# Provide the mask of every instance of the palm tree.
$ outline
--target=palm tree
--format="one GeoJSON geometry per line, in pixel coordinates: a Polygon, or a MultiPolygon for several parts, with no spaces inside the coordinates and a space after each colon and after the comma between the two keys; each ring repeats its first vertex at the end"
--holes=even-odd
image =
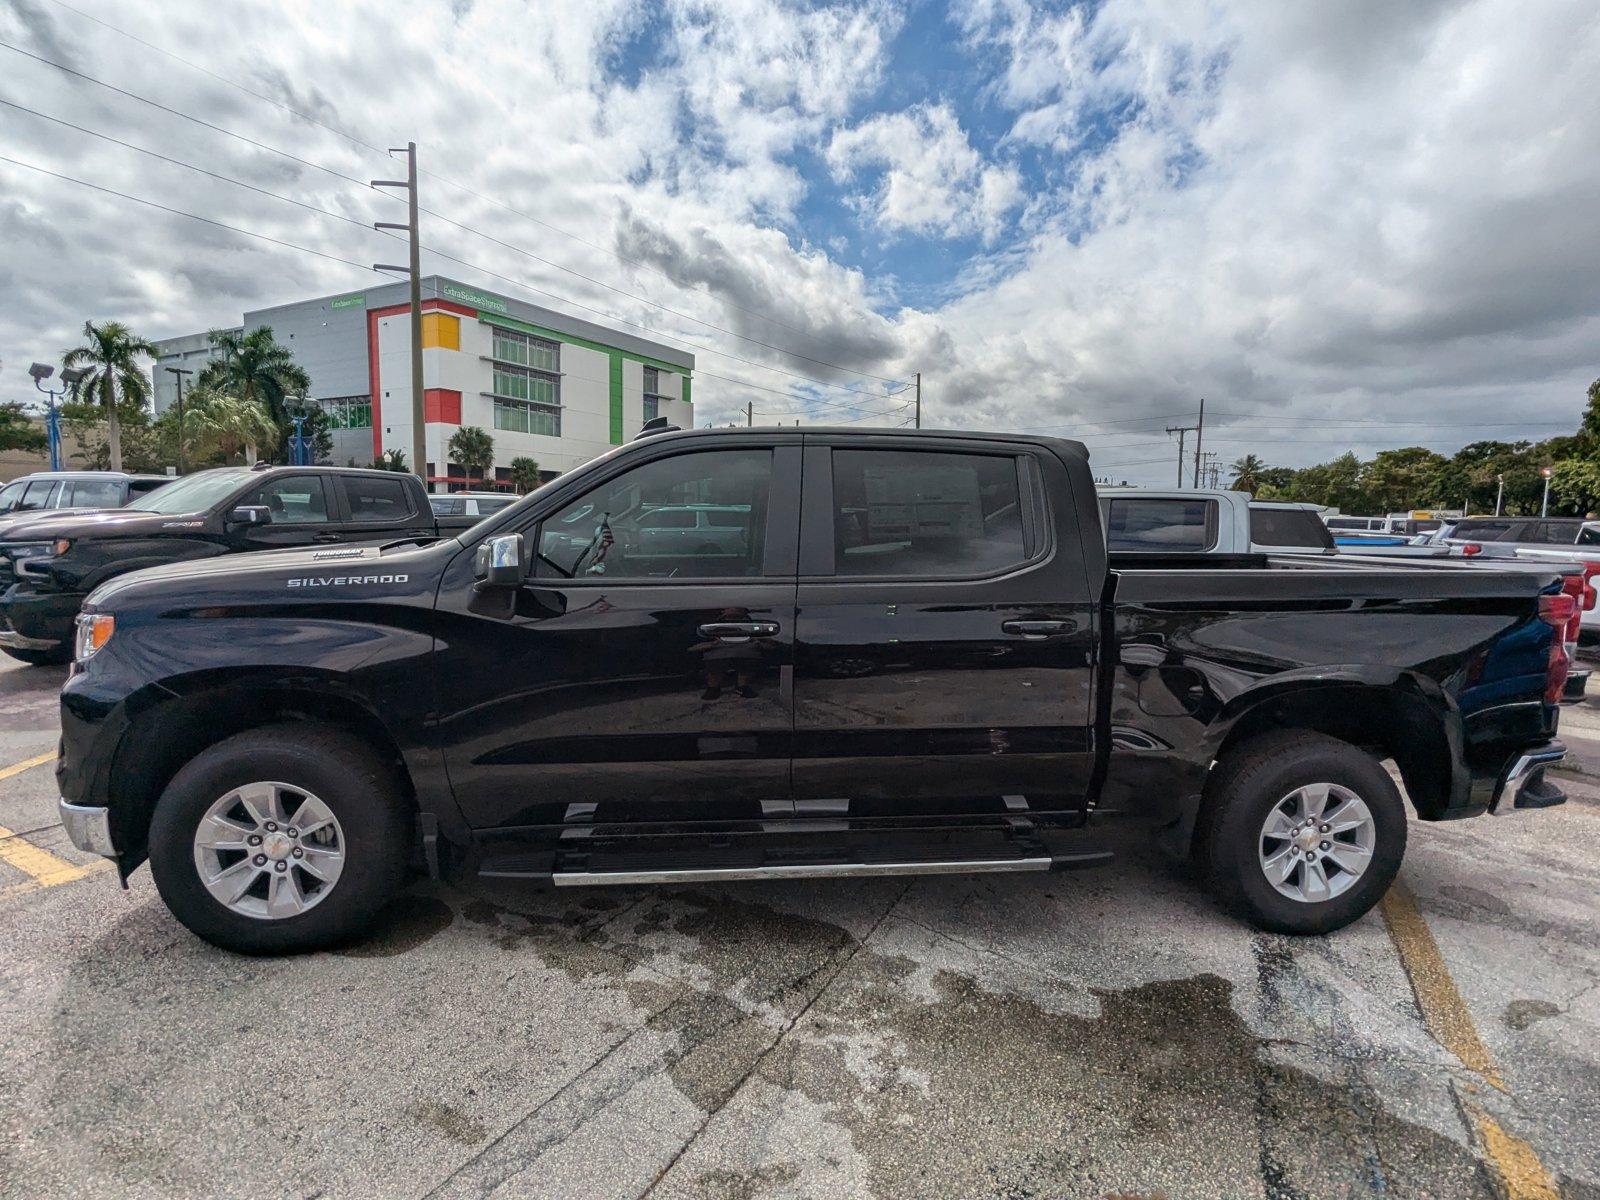
{"type": "Polygon", "coordinates": [[[525,456],[520,456],[513,459],[509,465],[509,481],[519,495],[524,495],[540,486],[539,465],[536,460],[525,456]]]}
{"type": "Polygon", "coordinates": [[[192,393],[186,421],[203,453],[220,452],[225,459],[241,453],[247,466],[256,464],[258,446],[273,444],[279,434],[279,428],[261,403],[214,390],[197,388],[192,393]]]}
{"type": "Polygon", "coordinates": [[[88,369],[79,385],[80,393],[104,409],[108,425],[108,444],[111,470],[122,470],[121,436],[119,405],[136,403],[142,406],[149,397],[149,381],[136,361],[142,354],[155,358],[155,349],[149,341],[136,335],[123,322],[107,321],[98,326],[86,321],[84,328],[88,343],[67,352],[62,359],[63,369],[88,369]]]}
{"type": "Polygon", "coordinates": [[[1232,463],[1233,478],[1229,486],[1235,490],[1242,490],[1254,495],[1263,485],[1263,475],[1268,469],[1267,464],[1252,454],[1247,454],[1232,463]]]}
{"type": "Polygon", "coordinates": [[[306,395],[311,385],[309,374],[295,362],[292,350],[276,341],[271,327],[262,326],[243,334],[237,331],[212,331],[209,338],[219,356],[202,369],[195,386],[211,387],[244,400],[261,404],[281,432],[288,427],[288,403],[291,398],[306,395]]]}
{"type": "Polygon", "coordinates": [[[492,436],[479,427],[463,426],[450,438],[448,446],[450,457],[461,464],[470,482],[474,476],[482,479],[487,477],[494,464],[494,449],[492,436]]]}

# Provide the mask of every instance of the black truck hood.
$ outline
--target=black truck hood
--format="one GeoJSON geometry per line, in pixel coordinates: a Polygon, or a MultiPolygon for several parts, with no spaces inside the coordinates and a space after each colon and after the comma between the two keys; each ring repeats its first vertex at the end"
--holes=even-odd
{"type": "Polygon", "coordinates": [[[61,538],[105,538],[121,536],[138,536],[200,528],[205,522],[204,514],[162,514],[129,509],[112,509],[86,512],[46,514],[4,528],[0,541],[40,541],[61,538]]]}
{"type": "Polygon", "coordinates": [[[111,579],[89,595],[87,605],[101,609],[148,597],[169,596],[181,593],[192,602],[215,590],[219,602],[257,594],[292,600],[328,595],[330,590],[364,589],[399,582],[414,582],[441,569],[463,547],[453,538],[421,545],[399,543],[386,550],[380,545],[265,551],[230,555],[145,568],[111,579]]]}

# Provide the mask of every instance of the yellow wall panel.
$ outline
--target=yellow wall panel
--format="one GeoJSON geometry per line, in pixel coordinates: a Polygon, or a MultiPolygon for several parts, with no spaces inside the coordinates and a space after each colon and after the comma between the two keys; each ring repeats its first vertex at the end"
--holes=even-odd
{"type": "Polygon", "coordinates": [[[439,348],[453,350],[460,350],[460,317],[448,314],[435,312],[422,314],[422,341],[424,348],[439,348]]]}

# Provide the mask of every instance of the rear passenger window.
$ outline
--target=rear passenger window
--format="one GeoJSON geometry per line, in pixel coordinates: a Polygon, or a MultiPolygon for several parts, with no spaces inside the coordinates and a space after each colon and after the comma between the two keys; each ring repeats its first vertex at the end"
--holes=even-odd
{"type": "Polygon", "coordinates": [[[1108,551],[1167,552],[1205,552],[1216,543],[1216,501],[1165,498],[1116,497],[1109,500],[1106,515],[1108,551]]]}
{"type": "Polygon", "coordinates": [[[1263,546],[1326,549],[1334,548],[1332,537],[1315,513],[1307,510],[1257,508],[1252,506],[1249,513],[1252,544],[1263,546]]]}
{"type": "Polygon", "coordinates": [[[114,480],[82,480],[72,481],[67,485],[68,495],[62,507],[116,507],[123,503],[121,481],[114,480]]]}
{"type": "Polygon", "coordinates": [[[990,574],[1022,564],[1029,557],[1025,543],[1017,458],[1011,456],[919,451],[835,450],[833,456],[835,575],[851,577],[911,576],[922,577],[954,577],[990,574]]]}
{"type": "Polygon", "coordinates": [[[402,521],[411,514],[405,484],[399,479],[384,479],[357,477],[344,480],[346,496],[352,521],[402,521]]]}

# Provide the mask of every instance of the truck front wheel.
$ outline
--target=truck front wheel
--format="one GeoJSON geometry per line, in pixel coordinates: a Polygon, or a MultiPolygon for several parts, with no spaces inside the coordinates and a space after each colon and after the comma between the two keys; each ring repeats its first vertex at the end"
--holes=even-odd
{"type": "Polygon", "coordinates": [[[1403,800],[1380,762],[1359,748],[1321,734],[1286,730],[1252,739],[1229,752],[1215,768],[1197,830],[1196,854],[1217,896],[1260,928],[1279,933],[1327,933],[1346,926],[1369,910],[1384,894],[1396,876],[1404,853],[1407,831],[1403,800]]]}
{"type": "Polygon", "coordinates": [[[287,953],[325,948],[358,937],[403,884],[411,821],[394,770],[366,744],[333,727],[289,722],[239,734],[205,750],[176,774],[157,803],[148,838],[152,873],[163,900],[183,925],[212,945],[247,954],[287,953]]]}

